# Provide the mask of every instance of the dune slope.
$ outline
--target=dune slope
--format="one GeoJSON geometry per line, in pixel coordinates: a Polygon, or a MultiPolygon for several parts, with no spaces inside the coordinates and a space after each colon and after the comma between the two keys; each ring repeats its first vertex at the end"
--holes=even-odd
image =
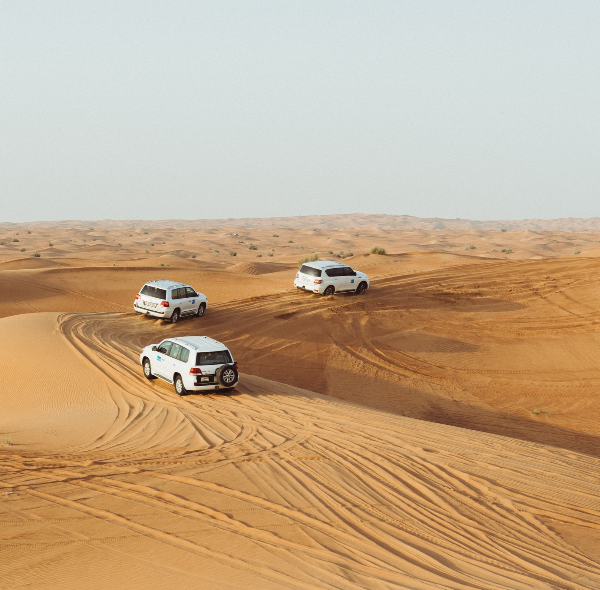
{"type": "MultiPolygon", "coordinates": [[[[45,316],[37,325],[38,335],[70,349],[45,370],[53,381],[76,362],[82,365],[79,375],[94,373],[97,381],[75,389],[86,397],[95,386],[111,393],[105,404],[118,410],[93,439],[73,449],[67,440],[60,452],[35,453],[23,442],[1,452],[0,506],[0,578],[2,587],[79,588],[85,566],[85,588],[156,588],[173,587],[240,588],[430,588],[591,589],[600,586],[600,555],[590,539],[600,531],[600,490],[597,477],[599,461],[589,455],[389,414],[249,375],[235,394],[177,397],[165,383],[144,380],[136,361],[141,335],[117,314],[45,316]]],[[[31,315],[12,318],[12,328],[30,329],[31,315]]],[[[3,392],[8,401],[21,395],[17,385],[3,392]]]]}

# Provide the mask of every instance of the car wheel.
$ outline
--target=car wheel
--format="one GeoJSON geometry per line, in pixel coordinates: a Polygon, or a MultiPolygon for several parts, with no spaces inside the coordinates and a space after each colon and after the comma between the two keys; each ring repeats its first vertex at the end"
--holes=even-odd
{"type": "Polygon", "coordinates": [[[229,365],[222,365],[216,372],[216,378],[220,385],[224,387],[233,387],[238,381],[239,377],[237,369],[233,366],[229,365]]]}
{"type": "Polygon", "coordinates": [[[180,314],[179,309],[175,309],[172,314],[170,321],[173,324],[175,324],[178,320],[180,316],[180,314]]]}
{"type": "Polygon", "coordinates": [[[357,286],[356,293],[358,295],[362,295],[366,292],[367,288],[367,287],[366,283],[362,282],[357,286]]]}
{"type": "Polygon", "coordinates": [[[323,296],[330,296],[334,294],[335,290],[333,286],[331,285],[329,285],[325,290],[323,293],[323,296]]]}
{"type": "Polygon", "coordinates": [[[206,306],[204,303],[201,303],[196,314],[198,318],[203,316],[205,312],[206,306]]]}
{"type": "Polygon", "coordinates": [[[185,387],[181,376],[180,375],[176,375],[174,383],[175,389],[177,394],[181,396],[187,395],[187,391],[185,387]]]}
{"type": "Polygon", "coordinates": [[[149,380],[151,380],[155,378],[155,377],[152,373],[150,361],[148,359],[144,359],[143,366],[143,372],[145,377],[149,380]]]}

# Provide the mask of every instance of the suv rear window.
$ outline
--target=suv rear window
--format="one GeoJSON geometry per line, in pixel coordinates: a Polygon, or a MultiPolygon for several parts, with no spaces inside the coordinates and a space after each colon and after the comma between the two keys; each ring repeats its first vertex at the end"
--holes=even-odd
{"type": "Polygon", "coordinates": [[[319,269],[314,268],[307,265],[303,265],[300,269],[299,273],[300,272],[307,275],[317,277],[321,277],[321,270],[319,269]]]}
{"type": "Polygon", "coordinates": [[[166,300],[166,290],[162,289],[149,285],[144,285],[140,293],[147,296],[157,298],[162,300],[166,300]]]}
{"type": "Polygon", "coordinates": [[[207,352],[197,353],[196,361],[196,365],[210,365],[231,363],[232,359],[229,351],[225,350],[223,351],[211,352],[207,352]]]}

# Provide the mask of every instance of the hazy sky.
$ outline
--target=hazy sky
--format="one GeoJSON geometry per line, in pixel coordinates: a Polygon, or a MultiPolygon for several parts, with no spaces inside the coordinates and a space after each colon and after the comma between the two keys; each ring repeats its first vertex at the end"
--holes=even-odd
{"type": "Polygon", "coordinates": [[[0,220],[217,218],[363,212],[483,219],[502,219],[600,216],[600,4],[599,0],[310,1],[133,1],[0,0],[0,220]]]}

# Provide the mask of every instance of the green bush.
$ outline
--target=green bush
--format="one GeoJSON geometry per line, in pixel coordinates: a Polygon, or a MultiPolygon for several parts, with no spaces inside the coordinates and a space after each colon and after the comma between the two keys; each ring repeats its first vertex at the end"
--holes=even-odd
{"type": "Polygon", "coordinates": [[[196,255],[195,254],[191,254],[190,257],[190,258],[195,259],[196,257],[196,255]]]}
{"type": "Polygon", "coordinates": [[[506,228],[502,228],[501,231],[501,232],[506,233],[507,231],[507,229],[506,228]]]}
{"type": "Polygon", "coordinates": [[[0,241],[0,245],[6,245],[6,242],[2,241],[1,243],[0,241]]]}
{"type": "Polygon", "coordinates": [[[292,240],[288,240],[287,243],[293,243],[293,241],[292,240]]]}
{"type": "Polygon", "coordinates": [[[579,250],[575,250],[574,253],[576,255],[581,253],[579,250]]]}
{"type": "Polygon", "coordinates": [[[268,251],[267,256],[272,257],[274,256],[274,252],[269,252],[268,251]]]}
{"type": "Polygon", "coordinates": [[[229,251],[229,255],[232,256],[237,256],[237,252],[233,251],[229,251]]]}
{"type": "Polygon", "coordinates": [[[305,257],[301,258],[298,262],[298,266],[300,267],[304,264],[308,262],[312,262],[320,259],[317,254],[314,254],[309,257],[305,257]]]}
{"type": "Polygon", "coordinates": [[[370,254],[382,255],[386,255],[386,251],[384,248],[376,246],[373,246],[369,251],[370,254]]]}
{"type": "Polygon", "coordinates": [[[149,253],[149,250],[147,249],[145,249],[145,253],[149,253]]]}
{"type": "Polygon", "coordinates": [[[258,249],[257,246],[251,243],[251,244],[248,245],[248,249],[252,250],[256,250],[258,249]]]}
{"type": "Polygon", "coordinates": [[[21,252],[25,252],[27,250],[25,248],[21,248],[20,250],[21,252]]]}
{"type": "Polygon", "coordinates": [[[501,249],[502,253],[507,254],[511,254],[513,252],[512,249],[508,248],[509,249],[501,249]]]}
{"type": "Polygon", "coordinates": [[[272,237],[279,237],[279,235],[277,234],[273,234],[272,237]]]}
{"type": "Polygon", "coordinates": [[[257,257],[260,257],[258,258],[262,257],[262,254],[258,253],[260,254],[257,254],[257,257]]]}
{"type": "Polygon", "coordinates": [[[18,242],[20,241],[16,238],[13,238],[12,241],[13,243],[18,242]]]}
{"type": "Polygon", "coordinates": [[[36,257],[38,257],[38,259],[41,255],[39,253],[35,253],[31,256],[36,257]]]}

